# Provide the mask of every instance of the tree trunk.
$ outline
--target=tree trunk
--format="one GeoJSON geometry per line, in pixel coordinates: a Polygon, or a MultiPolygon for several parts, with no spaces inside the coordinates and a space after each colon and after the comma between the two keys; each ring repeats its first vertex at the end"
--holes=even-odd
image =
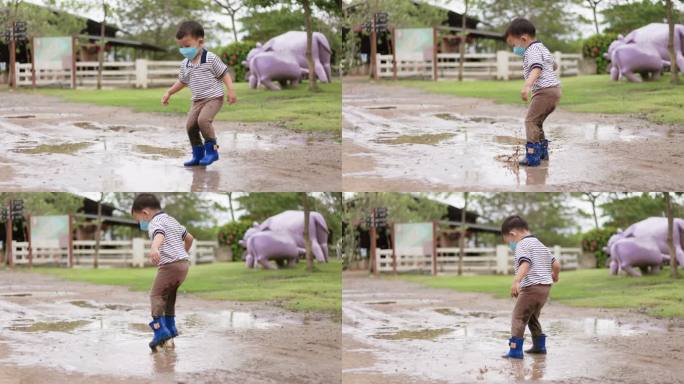
{"type": "Polygon", "coordinates": [[[104,193],[101,193],[100,198],[98,201],[97,210],[97,217],[95,237],[95,246],[94,255],[93,266],[96,270],[99,266],[99,258],[101,237],[102,217],[102,204],[104,196],[104,193]]]}
{"type": "Polygon", "coordinates": [[[664,196],[666,205],[666,211],[668,222],[668,231],[667,240],[669,251],[670,257],[671,277],[676,278],[679,276],[677,268],[677,264],[676,253],[674,245],[673,236],[673,213],[671,199],[669,192],[664,192],[664,196]]]}
{"type": "Polygon", "coordinates": [[[465,54],[465,41],[467,36],[467,32],[465,31],[466,27],[466,22],[468,10],[468,0],[464,0],[464,4],[465,8],[462,18],[461,29],[462,27],[462,35],[459,42],[459,54],[460,52],[459,68],[458,81],[462,81],[463,79],[464,64],[465,54]]]}
{"type": "Polygon", "coordinates": [[[593,1],[589,1],[592,5],[593,16],[596,33],[596,34],[600,34],[598,21],[597,20],[597,11],[596,13],[597,4],[593,3],[593,1]]]}
{"type": "Polygon", "coordinates": [[[469,193],[464,191],[464,205],[463,209],[461,213],[461,223],[459,237],[459,252],[458,271],[458,275],[461,276],[463,271],[463,262],[465,254],[465,248],[466,226],[466,214],[468,205],[468,201],[469,193]]]}
{"type": "Polygon", "coordinates": [[[102,86],[102,77],[104,57],[105,39],[105,29],[107,14],[107,7],[104,0],[102,4],[104,15],[103,20],[101,26],[100,41],[99,43],[98,62],[97,89],[100,90],[102,86]]]}
{"type": "Polygon", "coordinates": [[[230,14],[231,22],[232,27],[231,27],[233,31],[234,37],[235,42],[239,42],[238,38],[235,21],[235,12],[231,12],[230,14]]]}
{"type": "Polygon", "coordinates": [[[678,84],[678,70],[676,60],[675,50],[674,43],[674,29],[673,4],[673,0],[667,0],[667,15],[669,27],[669,31],[668,48],[670,56],[671,64],[671,84],[678,84]]]}
{"type": "Polygon", "coordinates": [[[313,262],[312,247],[311,243],[309,227],[310,217],[310,204],[308,196],[306,192],[301,192],[302,199],[302,203],[304,211],[304,235],[306,255],[307,267],[307,272],[313,272],[313,262]]]}
{"type": "Polygon", "coordinates": [[[312,91],[318,90],[317,89],[315,67],[313,56],[313,51],[312,47],[313,43],[313,36],[312,13],[311,7],[310,0],[302,0],[302,4],[304,9],[306,21],[307,42],[306,55],[309,71],[309,90],[312,91]]]}
{"type": "Polygon", "coordinates": [[[229,203],[229,208],[231,216],[231,220],[234,221],[235,221],[234,210],[232,200],[232,193],[234,192],[227,192],[229,203]]]}

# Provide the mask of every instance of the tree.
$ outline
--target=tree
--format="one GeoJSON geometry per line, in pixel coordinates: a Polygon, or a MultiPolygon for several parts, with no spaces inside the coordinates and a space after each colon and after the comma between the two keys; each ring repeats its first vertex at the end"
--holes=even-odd
{"type": "Polygon", "coordinates": [[[102,76],[104,56],[105,44],[105,33],[107,17],[107,5],[104,0],[102,2],[103,20],[101,24],[100,33],[99,47],[98,54],[98,64],[97,85],[97,89],[100,90],[102,85],[102,76]]]}
{"type": "Polygon", "coordinates": [[[233,205],[232,196],[234,192],[227,192],[228,199],[229,203],[229,209],[231,216],[231,220],[235,222],[235,218],[233,205]]]}
{"type": "Polygon", "coordinates": [[[237,33],[236,22],[236,16],[240,10],[244,8],[244,3],[240,0],[213,0],[216,4],[228,13],[231,21],[231,29],[233,33],[235,42],[239,41],[237,33]]]}
{"type": "MultiPolygon", "coordinates": [[[[649,217],[664,217],[666,214],[663,204],[662,199],[656,195],[651,193],[627,194],[623,194],[613,193],[608,195],[607,201],[599,206],[603,209],[603,214],[607,219],[605,225],[624,229],[634,223],[645,219],[649,217]]],[[[678,216],[684,213],[682,206],[673,202],[673,213],[678,216]]]]}
{"type": "Polygon", "coordinates": [[[673,0],[667,0],[667,17],[669,29],[668,48],[671,64],[671,82],[673,85],[678,83],[678,76],[677,59],[675,51],[675,34],[674,30],[675,24],[673,8],[673,0]]]}
{"type": "MultiPolygon", "coordinates": [[[[603,32],[610,32],[626,34],[635,29],[650,23],[662,23],[667,17],[667,9],[662,1],[641,0],[641,1],[615,3],[601,12],[604,17],[604,22],[607,26],[603,32]]],[[[675,22],[682,18],[675,14],[675,22]]]]}
{"type": "MultiPolygon", "coordinates": [[[[468,33],[466,31],[466,24],[468,12],[469,0],[464,0],[464,11],[462,15],[462,19],[461,28],[462,28],[461,35],[459,43],[459,52],[460,56],[459,63],[459,68],[458,81],[463,81],[463,75],[465,55],[465,44],[468,33]]],[[[460,265],[459,267],[459,276],[460,274],[460,265]]]]}
{"type": "Polygon", "coordinates": [[[313,272],[313,258],[311,241],[309,223],[310,225],[310,205],[308,195],[305,191],[301,193],[302,204],[304,212],[304,235],[305,247],[307,266],[307,272],[313,272]]]}
{"type": "Polygon", "coordinates": [[[596,32],[596,34],[600,34],[599,24],[597,18],[597,8],[599,4],[600,4],[602,0],[586,0],[586,1],[591,9],[593,14],[593,20],[596,32]]]}
{"type": "Polygon", "coordinates": [[[594,222],[595,228],[597,229],[599,228],[597,212],[597,205],[596,207],[597,199],[601,196],[601,192],[586,192],[582,194],[588,202],[589,201],[592,207],[592,214],[594,222]]]}
{"type": "Polygon", "coordinates": [[[673,240],[673,220],[674,216],[673,211],[670,193],[668,192],[664,192],[664,197],[666,209],[666,213],[668,221],[668,230],[667,241],[669,249],[670,258],[671,276],[673,278],[680,277],[677,269],[677,261],[675,248],[673,240]]]}
{"type": "Polygon", "coordinates": [[[105,193],[101,192],[97,204],[97,216],[95,238],[95,247],[94,258],[93,262],[94,262],[93,266],[96,270],[98,268],[100,248],[101,237],[102,219],[102,206],[104,198],[104,194],[105,193]]]}
{"type": "Polygon", "coordinates": [[[466,220],[466,215],[468,207],[468,202],[469,192],[464,192],[464,206],[461,212],[461,221],[459,239],[459,252],[458,271],[458,275],[461,276],[463,267],[463,261],[465,253],[465,239],[467,231],[466,220]]]}

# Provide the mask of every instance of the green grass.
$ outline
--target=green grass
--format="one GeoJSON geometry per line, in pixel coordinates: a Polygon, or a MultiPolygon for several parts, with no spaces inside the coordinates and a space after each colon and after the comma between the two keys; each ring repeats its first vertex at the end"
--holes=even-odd
{"type": "MultiPolygon", "coordinates": [[[[590,75],[575,77],[565,77],[561,79],[563,93],[560,106],[569,111],[614,114],[631,114],[657,123],[676,124],[684,124],[684,83],[674,86],[669,83],[669,76],[664,76],[658,81],[638,83],[629,83],[625,81],[615,82],[611,81],[608,75],[590,75]]],[[[384,83],[413,87],[432,92],[457,96],[486,98],[494,100],[499,103],[516,104],[524,104],[519,95],[523,84],[523,80],[499,81],[467,81],[460,83],[453,81],[429,81],[401,80],[384,83]]]]}
{"type": "MultiPolygon", "coordinates": [[[[658,275],[650,275],[637,278],[622,276],[610,276],[607,269],[592,269],[575,271],[561,272],[560,281],[551,290],[551,299],[566,305],[583,307],[618,308],[633,309],[657,317],[684,317],[684,278],[674,279],[669,278],[669,269],[665,269],[658,275]]],[[[443,288],[462,291],[490,293],[499,298],[508,298],[513,276],[446,276],[400,275],[396,279],[406,280],[435,288],[443,288]]]]}
{"type": "MultiPolygon", "coordinates": [[[[250,90],[247,83],[235,83],[238,103],[232,106],[225,104],[217,116],[216,120],[236,121],[248,123],[273,123],[298,132],[328,132],[338,134],[341,130],[341,85],[338,81],[331,83],[319,83],[320,91],[310,92],[306,83],[293,88],[275,92],[263,90],[250,90]]],[[[57,96],[69,102],[89,103],[107,106],[127,107],[139,112],[188,113],[191,93],[187,88],[172,96],[169,105],[163,107],[160,102],[165,88],[143,89],[114,89],[97,91],[93,89],[45,89],[27,90],[23,92],[57,96]]]]}
{"type": "MultiPolygon", "coordinates": [[[[333,261],[327,264],[316,264],[317,271],[309,275],[305,269],[305,263],[301,262],[297,267],[278,270],[247,269],[243,263],[217,263],[192,266],[188,276],[179,291],[194,294],[204,299],[255,302],[269,302],[293,311],[310,311],[326,313],[340,319],[341,314],[341,262],[333,261]]],[[[68,280],[99,284],[125,286],[135,291],[149,291],[156,273],[156,268],[102,268],[97,270],[90,268],[78,268],[72,269],[48,267],[35,267],[32,271],[51,275],[68,280]]]]}

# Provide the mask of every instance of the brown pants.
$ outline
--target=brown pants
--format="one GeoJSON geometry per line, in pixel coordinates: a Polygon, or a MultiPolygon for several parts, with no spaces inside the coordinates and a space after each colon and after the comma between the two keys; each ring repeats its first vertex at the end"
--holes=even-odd
{"type": "Polygon", "coordinates": [[[178,289],[185,279],[187,275],[189,267],[189,262],[185,260],[162,265],[159,267],[150,295],[152,317],[169,316],[175,316],[175,308],[176,294],[178,289]]]}
{"type": "Polygon", "coordinates": [[[535,92],[532,97],[525,120],[526,138],[528,142],[539,143],[545,139],[545,135],[543,129],[543,124],[547,117],[554,111],[558,104],[561,96],[561,91],[560,87],[550,87],[541,89],[535,92]]]}
{"type": "Polygon", "coordinates": [[[533,337],[539,336],[543,333],[539,318],[541,310],[548,298],[551,287],[551,285],[532,285],[521,289],[518,296],[512,315],[511,336],[523,338],[526,325],[528,326],[533,337]]]}
{"type": "Polygon", "coordinates": [[[203,145],[201,134],[205,140],[217,140],[212,123],[216,115],[220,110],[223,104],[223,97],[219,98],[210,98],[197,100],[192,102],[192,106],[188,114],[186,126],[191,145],[194,146],[199,146],[203,145]]]}

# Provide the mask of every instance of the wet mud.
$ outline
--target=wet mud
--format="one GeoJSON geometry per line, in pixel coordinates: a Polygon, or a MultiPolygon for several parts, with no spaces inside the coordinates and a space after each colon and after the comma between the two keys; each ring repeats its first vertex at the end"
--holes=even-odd
{"type": "Polygon", "coordinates": [[[339,138],[331,134],[319,133],[297,133],[269,124],[250,124],[222,121],[214,121],[219,141],[220,161],[209,167],[185,168],[182,163],[190,158],[190,148],[185,130],[185,116],[181,114],[136,113],[124,108],[108,107],[63,102],[56,98],[18,92],[3,92],[0,96],[0,128],[4,132],[0,148],[5,155],[0,157],[0,188],[8,191],[31,190],[69,191],[78,190],[117,191],[173,191],[258,190],[281,191],[304,190],[308,191],[341,190],[341,151],[339,138]]]}
{"type": "Polygon", "coordinates": [[[343,186],[345,191],[393,191],[468,190],[499,191],[512,189],[526,191],[590,191],[643,190],[644,184],[653,189],[684,189],[684,179],[671,177],[684,169],[684,126],[654,124],[641,119],[618,115],[572,113],[560,109],[553,113],[545,124],[546,137],[550,140],[551,160],[534,169],[517,167],[517,160],[524,152],[524,120],[526,109],[524,105],[499,105],[487,100],[439,95],[401,86],[376,84],[350,79],[343,86],[343,186]]]}
{"type": "MultiPolygon", "coordinates": [[[[670,383],[680,381],[684,374],[684,321],[658,319],[627,311],[567,307],[550,301],[542,311],[541,322],[547,336],[547,355],[526,354],[523,360],[511,360],[500,358],[507,350],[507,340],[510,335],[510,315],[515,301],[494,298],[489,295],[428,288],[399,280],[368,277],[367,273],[344,273],[343,281],[343,384],[360,384],[380,382],[395,383],[503,383],[532,381],[562,383],[670,383]],[[394,302],[386,305],[372,304],[380,301],[394,302]]],[[[525,349],[531,345],[530,334],[526,329],[525,349]]]]}
{"type": "Polygon", "coordinates": [[[249,304],[203,300],[184,294],[177,299],[177,327],[180,334],[173,342],[153,353],[147,346],[153,334],[147,324],[150,315],[147,295],[143,292],[131,292],[123,288],[68,282],[28,272],[14,273],[0,272],[0,331],[0,383],[34,384],[47,382],[94,383],[173,383],[182,382],[205,383],[233,382],[256,383],[316,383],[340,381],[340,323],[321,315],[292,313],[262,304],[249,304]]]}

